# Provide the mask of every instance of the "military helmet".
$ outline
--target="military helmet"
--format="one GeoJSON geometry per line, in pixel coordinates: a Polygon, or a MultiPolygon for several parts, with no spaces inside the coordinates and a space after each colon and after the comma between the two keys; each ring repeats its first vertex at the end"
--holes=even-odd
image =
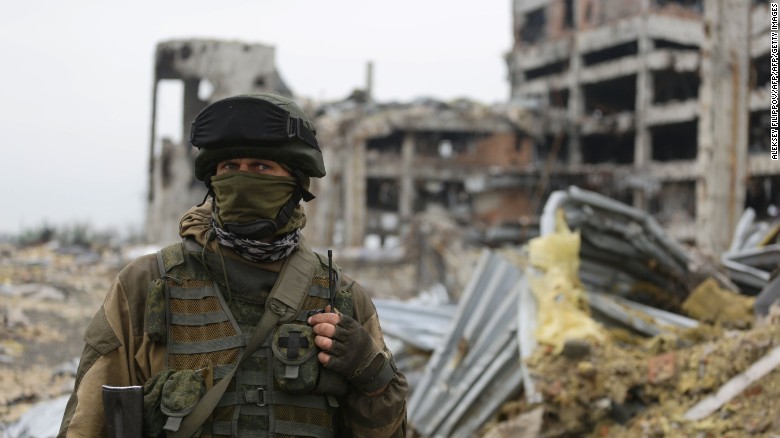
{"type": "Polygon", "coordinates": [[[209,184],[209,178],[215,174],[217,164],[223,160],[239,158],[258,158],[272,160],[310,177],[325,177],[325,171],[322,153],[315,136],[316,130],[314,125],[295,102],[287,98],[271,94],[252,94],[235,96],[216,101],[203,109],[193,120],[190,135],[190,143],[199,150],[195,159],[195,174],[196,178],[209,184]]]}

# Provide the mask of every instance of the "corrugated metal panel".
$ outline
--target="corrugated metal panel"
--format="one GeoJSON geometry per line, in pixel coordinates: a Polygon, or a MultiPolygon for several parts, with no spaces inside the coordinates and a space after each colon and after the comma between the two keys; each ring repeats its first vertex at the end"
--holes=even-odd
{"type": "Polygon", "coordinates": [[[490,251],[485,251],[481,256],[470,282],[463,294],[448,334],[427,365],[423,376],[409,401],[409,421],[413,428],[423,436],[438,437],[470,436],[507,398],[510,394],[517,391],[522,378],[516,337],[518,294],[516,288],[522,277],[521,271],[506,259],[490,251]]]}
{"type": "Polygon", "coordinates": [[[428,303],[423,303],[412,301],[402,301],[383,299],[373,299],[380,319],[383,335],[397,338],[407,344],[425,351],[433,351],[441,342],[447,333],[456,308],[456,304],[428,303]]]}
{"type": "Polygon", "coordinates": [[[671,238],[648,213],[596,193],[571,187],[567,190],[555,192],[549,197],[540,220],[541,234],[545,235],[555,231],[556,211],[563,208],[569,228],[580,230],[582,236],[580,278],[588,290],[606,292],[660,307],[666,298],[682,302],[691,290],[710,275],[723,283],[730,283],[728,279],[706,263],[700,263],[683,247],[671,238]],[[659,298],[653,295],[637,293],[637,284],[649,285],[669,296],[659,298]]]}

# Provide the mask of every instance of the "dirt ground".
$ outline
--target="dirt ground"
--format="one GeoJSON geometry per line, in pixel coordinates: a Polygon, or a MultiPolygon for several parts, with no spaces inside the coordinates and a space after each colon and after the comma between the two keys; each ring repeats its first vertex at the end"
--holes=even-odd
{"type": "Polygon", "coordinates": [[[32,405],[40,401],[70,393],[73,387],[76,361],[83,347],[82,339],[85,328],[100,305],[113,277],[118,271],[118,263],[114,257],[98,260],[74,254],[58,254],[45,246],[13,251],[0,259],[0,388],[0,424],[13,422],[32,405]]]}

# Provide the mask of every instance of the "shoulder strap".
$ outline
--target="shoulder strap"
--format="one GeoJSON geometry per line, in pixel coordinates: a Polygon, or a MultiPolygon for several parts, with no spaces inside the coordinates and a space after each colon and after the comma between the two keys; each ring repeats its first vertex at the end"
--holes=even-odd
{"type": "Polygon", "coordinates": [[[164,277],[169,270],[174,267],[184,263],[184,252],[181,243],[174,243],[163,248],[157,252],[157,257],[158,267],[160,271],[160,276],[164,277]]]}
{"type": "Polygon", "coordinates": [[[237,362],[230,372],[208,391],[198,402],[191,412],[178,424],[172,425],[172,429],[178,429],[167,435],[173,438],[190,438],[207,419],[219,402],[235,373],[246,359],[252,355],[271,334],[274,328],[281,318],[289,314],[295,315],[299,306],[307,293],[309,285],[314,274],[314,254],[306,246],[297,249],[286,259],[282,267],[277,281],[272,289],[262,316],[249,342],[239,357],[237,362]]]}
{"type": "Polygon", "coordinates": [[[315,255],[303,241],[298,248],[286,259],[281,268],[278,278],[271,291],[266,306],[275,312],[280,308],[290,313],[281,317],[291,317],[296,316],[297,312],[306,296],[316,271],[317,259],[315,255]]]}

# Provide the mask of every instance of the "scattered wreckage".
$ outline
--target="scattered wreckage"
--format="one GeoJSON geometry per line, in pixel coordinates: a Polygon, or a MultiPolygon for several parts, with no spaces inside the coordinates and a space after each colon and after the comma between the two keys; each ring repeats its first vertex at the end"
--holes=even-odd
{"type": "MultiPolygon", "coordinates": [[[[773,286],[776,299],[780,284],[764,274],[762,282],[745,283],[745,266],[769,273],[778,233],[775,227],[759,227],[760,238],[742,229],[724,258],[745,265],[722,272],[691,250],[670,239],[650,215],[595,193],[573,188],[551,194],[541,219],[541,235],[519,251],[521,258],[496,251],[484,250],[454,311],[444,334],[441,319],[429,334],[442,333],[413,387],[409,402],[409,423],[415,435],[429,437],[512,436],[532,437],[581,436],[746,436],[780,432],[780,326],[765,305],[765,323],[758,325],[754,314],[755,290],[773,286]],[[753,284],[755,289],[742,289],[747,284],[753,284]]],[[[406,305],[403,319],[435,312],[429,306],[406,305]]],[[[385,326],[399,316],[378,304],[385,326]]],[[[398,338],[417,338],[420,327],[411,327],[398,338]]],[[[408,343],[416,352],[425,347],[408,343]]]]}
{"type": "MultiPolygon", "coordinates": [[[[385,335],[400,368],[409,376],[411,393],[408,405],[410,432],[415,436],[435,437],[684,436],[780,436],[780,310],[772,305],[780,295],[780,282],[773,272],[778,263],[778,229],[774,224],[756,223],[748,210],[729,250],[721,258],[722,269],[673,240],[648,214],[605,197],[573,187],[551,194],[540,221],[540,236],[519,249],[481,250],[475,258],[462,255],[461,270],[471,269],[457,300],[442,287],[430,289],[410,300],[375,299],[385,335]]],[[[37,436],[29,419],[41,416],[28,414],[1,430],[12,436],[37,436]]],[[[54,398],[32,408],[57,410],[62,402],[54,398]]],[[[34,293],[52,294],[45,287],[34,293]]]]}

